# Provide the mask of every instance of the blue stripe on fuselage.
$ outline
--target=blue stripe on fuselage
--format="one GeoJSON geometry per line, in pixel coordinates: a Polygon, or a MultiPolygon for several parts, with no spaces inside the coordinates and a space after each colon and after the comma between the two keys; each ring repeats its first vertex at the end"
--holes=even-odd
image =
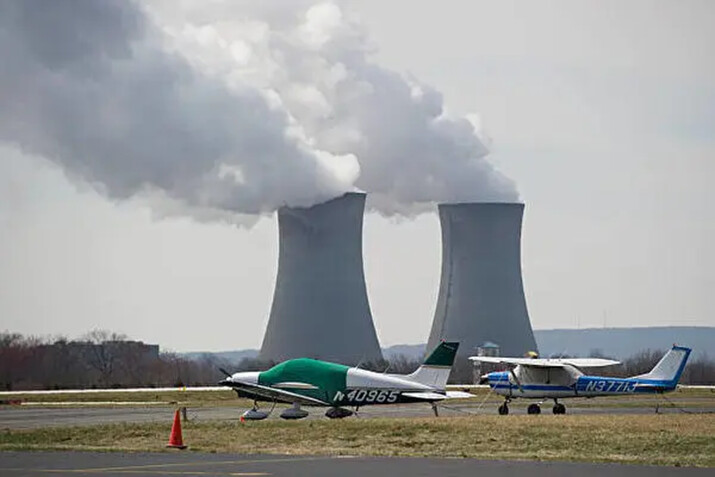
{"type": "Polygon", "coordinates": [[[552,385],[544,383],[524,383],[520,386],[509,381],[510,372],[495,372],[488,375],[488,383],[492,389],[502,391],[511,391],[516,393],[521,391],[542,392],[573,392],[575,396],[585,396],[638,393],[646,394],[670,391],[674,389],[677,382],[661,380],[604,377],[596,376],[580,376],[574,386],[558,385],[552,385]]]}
{"type": "Polygon", "coordinates": [[[576,385],[577,394],[606,394],[649,393],[653,393],[674,390],[677,382],[660,380],[625,378],[618,378],[594,376],[580,376],[576,385]]]}
{"type": "Polygon", "coordinates": [[[517,384],[503,383],[493,384],[492,387],[494,389],[507,389],[518,390],[522,389],[526,391],[573,391],[573,387],[558,385],[545,385],[523,384],[520,388],[517,384]]]}
{"type": "Polygon", "coordinates": [[[488,374],[488,380],[490,385],[501,383],[509,383],[509,372],[505,371],[503,372],[493,372],[488,374]]]}

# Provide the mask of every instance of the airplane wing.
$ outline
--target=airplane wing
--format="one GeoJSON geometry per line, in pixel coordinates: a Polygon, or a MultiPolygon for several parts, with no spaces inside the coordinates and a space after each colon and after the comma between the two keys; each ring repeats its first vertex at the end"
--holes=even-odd
{"type": "Polygon", "coordinates": [[[578,368],[603,367],[612,366],[621,364],[621,361],[599,358],[564,358],[560,360],[567,364],[569,364],[578,368]]]}
{"type": "Polygon", "coordinates": [[[573,366],[577,368],[603,367],[620,364],[620,361],[598,358],[558,358],[554,359],[534,358],[520,358],[496,357],[470,356],[470,360],[484,363],[503,364],[550,368],[561,368],[567,365],[573,366]]]}
{"type": "Polygon", "coordinates": [[[291,404],[296,402],[305,405],[311,405],[330,406],[328,402],[282,389],[275,388],[257,384],[225,380],[220,383],[221,385],[228,386],[238,390],[243,394],[249,395],[270,400],[274,400],[291,404]]]}

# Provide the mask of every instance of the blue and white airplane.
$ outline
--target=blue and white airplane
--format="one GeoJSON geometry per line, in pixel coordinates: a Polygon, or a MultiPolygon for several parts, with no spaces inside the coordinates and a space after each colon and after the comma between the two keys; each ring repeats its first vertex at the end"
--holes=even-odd
{"type": "MultiPolygon", "coordinates": [[[[661,359],[649,373],[627,378],[602,377],[585,375],[580,369],[587,368],[611,366],[621,363],[612,360],[592,358],[568,358],[550,359],[491,357],[473,356],[468,359],[476,362],[498,364],[512,366],[511,370],[488,373],[482,376],[482,383],[486,382],[498,394],[505,396],[505,401],[498,409],[499,414],[504,415],[509,413],[508,403],[514,398],[554,399],[553,414],[565,414],[566,410],[565,406],[557,401],[561,398],[606,396],[636,394],[650,394],[670,392],[676,388],[691,351],[688,347],[673,346],[661,359]]],[[[541,410],[539,404],[535,403],[528,406],[527,410],[528,414],[539,414],[541,410]]]]}

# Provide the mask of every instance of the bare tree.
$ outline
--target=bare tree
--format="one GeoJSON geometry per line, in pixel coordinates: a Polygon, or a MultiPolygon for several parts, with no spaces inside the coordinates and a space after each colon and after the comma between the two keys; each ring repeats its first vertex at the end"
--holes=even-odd
{"type": "Polygon", "coordinates": [[[422,360],[402,354],[392,356],[388,360],[389,366],[386,372],[397,374],[408,374],[416,370],[421,364],[422,360]]]}
{"type": "Polygon", "coordinates": [[[99,373],[99,377],[100,385],[107,386],[111,385],[116,366],[120,358],[121,347],[117,344],[127,339],[126,335],[116,333],[97,329],[85,334],[84,339],[87,344],[86,351],[86,357],[88,365],[99,373]]]}
{"type": "Polygon", "coordinates": [[[706,385],[715,383],[715,360],[709,359],[707,355],[704,354],[687,365],[682,380],[685,383],[695,385],[706,385]]]}
{"type": "Polygon", "coordinates": [[[25,367],[27,359],[27,349],[22,335],[17,333],[2,332],[0,335],[0,389],[7,390],[12,390],[19,376],[26,371],[25,367]]]}

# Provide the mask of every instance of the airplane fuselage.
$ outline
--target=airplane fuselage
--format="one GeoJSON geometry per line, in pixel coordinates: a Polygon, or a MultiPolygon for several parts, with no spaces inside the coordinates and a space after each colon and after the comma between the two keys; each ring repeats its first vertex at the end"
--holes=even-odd
{"type": "MultiPolygon", "coordinates": [[[[557,400],[563,398],[607,396],[662,393],[672,391],[676,388],[692,349],[673,345],[648,373],[626,378],[607,377],[584,374],[580,369],[617,365],[617,361],[599,358],[562,358],[552,359],[474,356],[469,358],[476,362],[510,366],[508,371],[492,372],[482,376],[495,393],[505,396],[505,401],[498,409],[499,414],[504,415],[509,413],[508,403],[515,398],[554,399],[553,414],[564,414],[567,408],[557,400]]],[[[531,403],[527,409],[527,414],[540,414],[540,403],[531,403]]]]}
{"type": "MultiPolygon", "coordinates": [[[[242,372],[230,374],[222,370],[228,377],[219,384],[232,387],[239,396],[261,401],[290,403],[294,406],[281,412],[280,417],[287,419],[299,419],[307,416],[308,412],[300,408],[301,405],[330,407],[325,414],[327,418],[342,418],[354,414],[362,405],[383,405],[416,402],[430,403],[435,415],[439,415],[435,402],[455,398],[472,397],[469,393],[446,390],[446,383],[460,343],[442,341],[413,373],[402,375],[395,375],[373,372],[340,364],[307,358],[290,359],[262,372],[242,372]],[[350,411],[347,407],[355,407],[355,411],[350,411]]],[[[241,419],[258,420],[267,418],[271,411],[261,411],[256,403],[253,408],[242,415],[241,419]]]]}
{"type": "Polygon", "coordinates": [[[676,388],[676,383],[659,380],[591,376],[583,375],[578,377],[573,384],[553,383],[540,382],[536,383],[523,382],[517,383],[508,371],[488,373],[488,384],[497,394],[514,398],[549,398],[588,397],[639,394],[649,394],[672,391],[676,388]]]}
{"type": "Polygon", "coordinates": [[[233,374],[231,383],[226,380],[225,385],[232,385],[240,396],[262,401],[271,401],[294,402],[290,396],[283,396],[273,391],[279,390],[316,400],[312,405],[337,406],[356,406],[436,401],[444,397],[437,392],[434,387],[408,379],[403,376],[385,374],[323,361],[302,358],[287,361],[267,371],[261,372],[245,372],[233,374]],[[428,399],[431,394],[435,399],[428,399]]]}

